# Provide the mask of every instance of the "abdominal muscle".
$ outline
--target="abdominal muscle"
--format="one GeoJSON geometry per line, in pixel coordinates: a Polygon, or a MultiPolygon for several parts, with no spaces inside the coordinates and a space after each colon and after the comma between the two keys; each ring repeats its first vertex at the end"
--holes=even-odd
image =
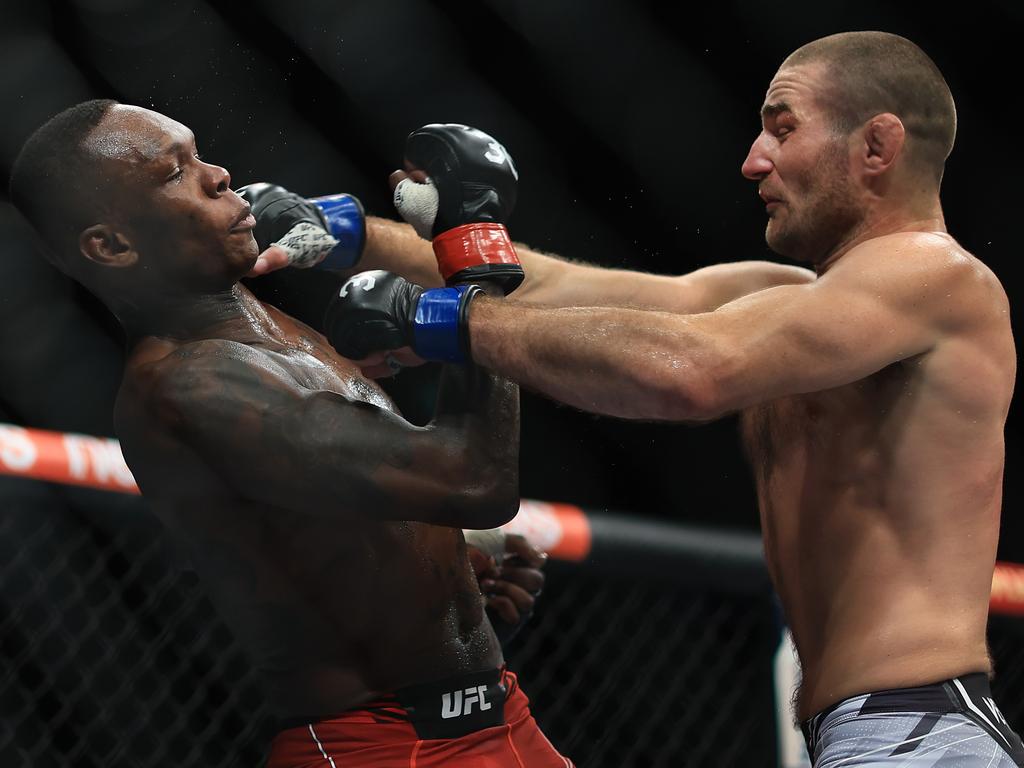
{"type": "MultiPolygon", "coordinates": [[[[876,523],[877,511],[835,508],[831,511],[847,520],[858,515],[865,519],[858,525],[822,525],[816,538],[799,548],[776,541],[766,542],[773,573],[801,659],[802,677],[798,699],[798,715],[802,720],[845,698],[861,693],[929,684],[967,673],[990,670],[985,641],[987,599],[981,583],[991,579],[991,569],[982,580],[962,571],[940,553],[949,548],[939,545],[916,556],[889,529],[876,523]]],[[[990,556],[987,552],[961,556],[988,563],[990,556]]]]}
{"type": "Polygon", "coordinates": [[[858,396],[848,397],[832,393],[833,403],[807,403],[795,398],[744,415],[744,431],[757,475],[766,558],[800,657],[802,674],[796,714],[802,720],[851,695],[936,682],[967,673],[990,670],[985,633],[1000,502],[1001,457],[974,451],[974,464],[950,464],[949,446],[928,436],[928,446],[915,438],[913,425],[904,423],[890,435],[891,424],[882,424],[874,403],[875,422],[868,413],[857,414],[858,396]]]}

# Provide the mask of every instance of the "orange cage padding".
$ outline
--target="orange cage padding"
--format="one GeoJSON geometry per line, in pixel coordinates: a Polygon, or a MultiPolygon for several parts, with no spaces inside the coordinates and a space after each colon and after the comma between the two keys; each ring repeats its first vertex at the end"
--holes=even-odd
{"type": "MultiPolygon", "coordinates": [[[[139,490],[125,462],[117,440],[0,424],[0,474],[22,476],[36,480],[84,486],[98,489],[137,494],[139,490]]],[[[508,531],[521,534],[555,558],[577,562],[585,560],[590,552],[592,540],[589,518],[583,509],[567,504],[522,500],[519,515],[503,527],[508,531]]],[[[990,608],[993,613],[1024,616],[1024,565],[999,561],[994,570],[990,608]]]]}

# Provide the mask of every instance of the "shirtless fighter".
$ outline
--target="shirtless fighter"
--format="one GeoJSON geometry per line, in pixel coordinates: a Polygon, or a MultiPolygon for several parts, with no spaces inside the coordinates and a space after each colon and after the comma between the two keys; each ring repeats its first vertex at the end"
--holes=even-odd
{"type": "MultiPolygon", "coordinates": [[[[13,168],[10,197],[42,237],[55,264],[101,298],[124,325],[130,349],[114,418],[126,457],[145,496],[169,529],[182,538],[219,609],[262,673],[275,710],[293,724],[274,741],[270,768],[308,765],[568,767],[539,730],[513,674],[506,671],[459,528],[490,528],[512,518],[518,506],[518,393],[516,387],[480,368],[447,366],[434,419],[424,428],[407,423],[380,389],[311,329],[256,299],[238,281],[258,259],[249,205],[231,191],[228,171],[200,159],[191,130],[157,112],[107,101],[91,101],[65,110],[29,137],[13,168]]],[[[425,302],[497,289],[478,269],[476,286],[464,284],[425,294],[425,302]]],[[[491,193],[514,192],[514,178],[491,193]]],[[[429,317],[416,326],[430,335],[429,317]]]]}
{"type": "MultiPolygon", "coordinates": [[[[543,283],[527,298],[554,307],[476,296],[453,334],[475,362],[580,409],[626,418],[703,421],[742,410],[743,433],[756,476],[767,559],[799,652],[803,675],[797,705],[815,766],[1024,766],[1024,746],[1007,725],[988,692],[987,611],[999,527],[1004,451],[1003,431],[1014,383],[1015,355],[1006,296],[995,275],[947,233],[938,193],[945,163],[954,141],[956,118],[952,95],[934,63],[912,42],[888,33],[855,31],[815,40],[789,56],[772,79],[761,112],[763,126],[741,168],[767,205],[767,242],[774,251],[814,266],[812,279],[763,289],[719,306],[680,310],[687,298],[659,289],[640,292],[650,277],[608,270],[606,279],[592,277],[601,270],[552,261],[530,277],[543,283]]],[[[338,296],[335,318],[353,342],[338,349],[357,360],[371,342],[412,363],[407,349],[362,325],[356,296],[338,296]]],[[[404,178],[398,188],[399,208],[421,231],[430,227],[429,206],[407,204],[431,192],[404,178]]],[[[381,310],[420,358],[431,356],[408,331],[409,304],[398,301],[381,310]]],[[[406,161],[430,176],[438,166],[411,147],[406,161]]],[[[380,354],[365,357],[363,367],[380,374],[380,354]]]]}

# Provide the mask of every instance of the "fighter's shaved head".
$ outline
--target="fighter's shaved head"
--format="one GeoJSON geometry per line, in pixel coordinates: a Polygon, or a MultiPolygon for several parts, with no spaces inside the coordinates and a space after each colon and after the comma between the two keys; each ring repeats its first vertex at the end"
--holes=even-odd
{"type": "Polygon", "coordinates": [[[916,44],[895,34],[871,31],[840,33],[816,40],[798,49],[783,62],[780,71],[789,67],[821,63],[825,65],[828,90],[821,95],[823,106],[831,113],[834,129],[844,136],[875,115],[888,112],[900,117],[907,134],[907,151],[912,162],[940,182],[945,161],[952,149],[956,131],[956,110],[950,90],[937,66],[916,44]]]}

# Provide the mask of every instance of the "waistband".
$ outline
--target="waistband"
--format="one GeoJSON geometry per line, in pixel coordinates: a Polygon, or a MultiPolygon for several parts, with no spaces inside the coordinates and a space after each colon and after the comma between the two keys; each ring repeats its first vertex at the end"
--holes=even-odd
{"type": "Polygon", "coordinates": [[[517,685],[516,677],[503,668],[458,676],[431,683],[403,688],[396,691],[395,697],[409,717],[409,721],[421,739],[441,739],[454,738],[505,723],[505,703],[517,685]]]}
{"type": "Polygon", "coordinates": [[[515,674],[502,667],[454,676],[440,680],[401,688],[336,716],[298,719],[279,723],[282,732],[295,728],[305,729],[309,723],[342,726],[367,726],[393,724],[407,724],[419,739],[452,739],[505,723],[506,703],[518,689],[518,682],[515,674]]]}
{"type": "Polygon", "coordinates": [[[918,687],[885,690],[851,697],[840,701],[802,722],[801,727],[810,754],[813,755],[822,731],[836,718],[851,714],[861,715],[906,712],[945,714],[957,712],[969,715],[975,720],[979,717],[998,720],[1001,716],[993,703],[988,677],[985,673],[974,673],[918,687]]]}

